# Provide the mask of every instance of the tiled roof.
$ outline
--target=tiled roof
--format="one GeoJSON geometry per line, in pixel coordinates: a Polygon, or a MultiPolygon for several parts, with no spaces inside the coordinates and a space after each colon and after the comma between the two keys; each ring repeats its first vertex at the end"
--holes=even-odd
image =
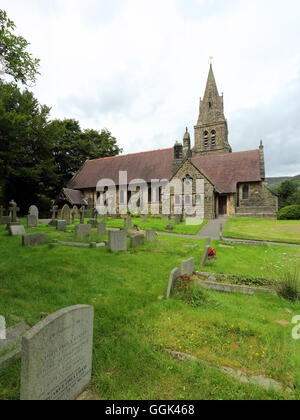
{"type": "Polygon", "coordinates": [[[87,203],[82,194],[80,191],[66,188],[63,188],[62,193],[62,194],[68,202],[72,205],[87,205],[87,203]]]}
{"type": "Polygon", "coordinates": [[[259,150],[254,150],[252,151],[238,152],[221,155],[215,155],[195,157],[191,158],[191,161],[197,169],[199,169],[212,183],[220,193],[231,193],[236,192],[236,186],[238,182],[252,182],[261,181],[260,166],[260,157],[259,150]]]}
{"type": "MultiPolygon", "coordinates": [[[[174,148],[165,149],[100,159],[87,161],[84,166],[69,183],[68,188],[79,190],[96,188],[98,182],[102,179],[112,179],[116,185],[119,185],[119,171],[128,171],[128,183],[135,179],[142,179],[149,183],[153,179],[171,179],[173,166],[174,148]]],[[[260,159],[259,150],[231,153],[221,155],[215,155],[195,157],[191,158],[192,163],[216,188],[219,193],[231,193],[236,192],[236,184],[239,182],[254,182],[261,181],[260,168],[260,159]]]]}
{"type": "Polygon", "coordinates": [[[168,149],[165,149],[139,153],[99,159],[87,161],[81,171],[72,179],[68,185],[68,188],[77,189],[82,189],[95,188],[100,179],[112,179],[116,185],[119,185],[119,171],[128,171],[128,183],[135,179],[142,179],[149,183],[153,179],[170,179],[172,175],[173,156],[174,154],[173,148],[168,149]]]}

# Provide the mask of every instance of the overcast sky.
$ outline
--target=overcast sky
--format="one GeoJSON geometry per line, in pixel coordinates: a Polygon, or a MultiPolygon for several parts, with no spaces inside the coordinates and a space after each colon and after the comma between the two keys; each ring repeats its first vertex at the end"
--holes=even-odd
{"type": "Polygon", "coordinates": [[[209,56],[214,56],[213,66],[220,94],[224,92],[225,112],[229,125],[229,140],[234,151],[257,149],[261,138],[265,144],[267,176],[295,175],[300,172],[300,0],[5,0],[1,0],[1,7],[17,25],[17,31],[31,43],[30,52],[41,61],[40,75],[33,90],[40,102],[52,107],[51,118],[77,118],[83,128],[109,129],[127,154],[172,146],[177,139],[181,141],[187,125],[193,138],[199,110],[199,98],[203,96],[209,69],[209,56]]]}

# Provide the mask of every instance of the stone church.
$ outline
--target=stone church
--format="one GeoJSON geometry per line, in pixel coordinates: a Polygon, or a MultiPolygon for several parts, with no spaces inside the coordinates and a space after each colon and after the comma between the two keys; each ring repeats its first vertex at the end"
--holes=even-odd
{"type": "MultiPolygon", "coordinates": [[[[171,148],[87,161],[83,167],[73,178],[67,187],[63,190],[66,197],[76,197],[78,204],[88,202],[95,207],[99,194],[96,190],[97,183],[101,179],[108,178],[113,180],[119,188],[119,171],[128,171],[128,183],[134,179],[144,179],[150,187],[152,179],[166,179],[170,181],[176,178],[182,180],[190,179],[195,185],[195,180],[204,179],[204,219],[213,219],[220,216],[237,217],[252,217],[275,218],[278,210],[278,198],[268,188],[266,183],[264,149],[262,141],[258,149],[241,152],[233,152],[228,139],[228,127],[224,112],[223,95],[219,95],[217,86],[211,64],[209,72],[205,93],[200,102],[200,110],[198,120],[194,130],[195,147],[192,147],[190,135],[187,128],[182,143],[178,142],[171,148]]],[[[122,204],[124,197],[118,188],[117,199],[117,209],[122,204]]],[[[197,200],[196,189],[193,184],[193,203],[197,200]]],[[[163,198],[160,194],[156,201],[161,202],[163,198]]]]}

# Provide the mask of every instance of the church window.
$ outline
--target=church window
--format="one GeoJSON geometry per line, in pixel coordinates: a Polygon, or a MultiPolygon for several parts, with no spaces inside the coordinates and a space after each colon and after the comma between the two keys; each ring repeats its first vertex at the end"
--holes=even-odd
{"type": "Polygon", "coordinates": [[[204,146],[207,147],[208,147],[209,140],[208,136],[209,138],[209,134],[206,130],[204,133],[204,146]]]}
{"type": "Polygon", "coordinates": [[[214,129],[211,133],[211,145],[214,146],[216,145],[216,132],[214,129]]]}
{"type": "Polygon", "coordinates": [[[243,188],[243,200],[247,200],[249,197],[249,186],[247,185],[246,184],[243,188]]]}

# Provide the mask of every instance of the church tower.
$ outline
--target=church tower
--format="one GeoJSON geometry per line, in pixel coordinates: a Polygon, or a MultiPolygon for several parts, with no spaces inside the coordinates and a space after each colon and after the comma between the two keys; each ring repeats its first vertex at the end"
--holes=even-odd
{"type": "Polygon", "coordinates": [[[224,114],[224,109],[223,96],[219,95],[211,63],[204,98],[200,100],[200,112],[197,124],[195,127],[195,146],[193,150],[193,156],[209,155],[214,154],[222,154],[231,153],[232,151],[231,147],[228,142],[228,128],[227,121],[224,114]]]}

